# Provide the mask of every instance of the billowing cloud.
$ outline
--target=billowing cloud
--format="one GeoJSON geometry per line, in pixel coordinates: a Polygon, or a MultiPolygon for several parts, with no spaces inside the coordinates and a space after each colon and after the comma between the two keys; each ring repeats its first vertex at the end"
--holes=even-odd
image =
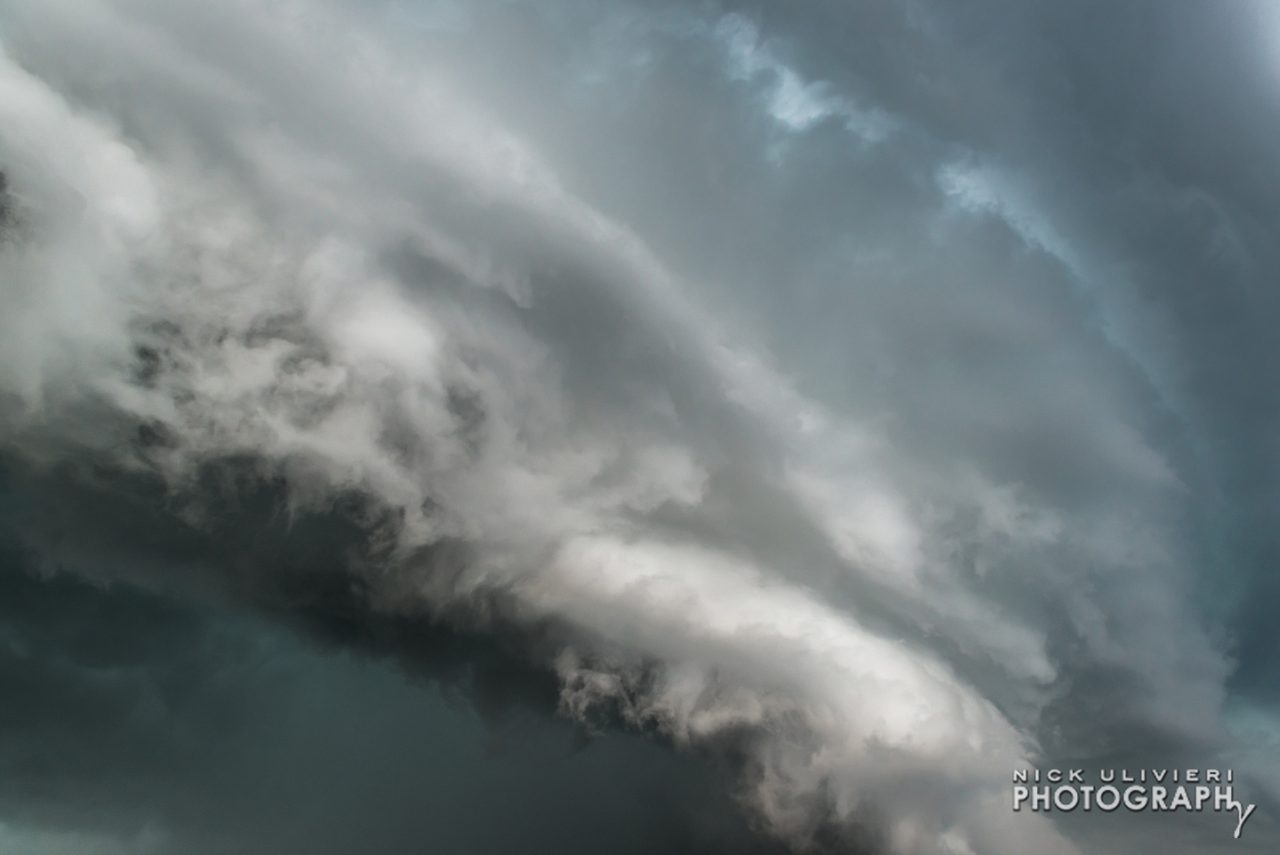
{"type": "MultiPolygon", "coordinates": [[[[334,630],[344,644],[406,623],[462,639],[440,651],[391,635],[394,655],[429,674],[491,656],[515,669],[490,684],[524,698],[521,673],[553,687],[544,703],[589,727],[632,728],[733,771],[733,789],[765,833],[791,847],[899,853],[1127,852],[1133,833],[1200,852],[1220,829],[1053,822],[1009,809],[1010,771],[1032,763],[1235,764],[1261,804],[1275,803],[1274,757],[1239,758],[1274,728],[1270,624],[1255,611],[1267,591],[1274,394],[1259,386],[1272,360],[1269,221],[1275,159],[1261,143],[1277,116],[1261,89],[1266,66],[1242,48],[1222,70],[1192,79],[1176,58],[1195,32],[1247,46],[1248,7],[1206,23],[1184,9],[1151,19],[1109,9],[803,3],[764,10],[656,4],[198,3],[100,0],[0,5],[0,166],[6,178],[0,273],[0,430],[8,527],[45,566],[334,630]]],[[[1271,821],[1260,815],[1243,844],[1266,848],[1271,821]]]]}

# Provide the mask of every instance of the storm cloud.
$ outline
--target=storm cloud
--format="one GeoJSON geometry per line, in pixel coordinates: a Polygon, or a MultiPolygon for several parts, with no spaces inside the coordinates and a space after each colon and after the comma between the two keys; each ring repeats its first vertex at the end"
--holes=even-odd
{"type": "Polygon", "coordinates": [[[1273,851],[1280,780],[1274,625],[1277,479],[1277,253],[1280,17],[1260,3],[842,3],[196,2],[0,2],[0,458],[7,560],[0,630],[11,643],[1,691],[21,700],[4,721],[0,830],[31,851],[122,851],[559,851],[632,826],[635,851],[836,851],[906,853],[1212,852],[1228,838],[1220,816],[1051,818],[1009,809],[1010,772],[1026,765],[1232,767],[1258,812],[1235,851],[1273,851]],[[415,799],[491,811],[466,781],[492,767],[461,752],[433,772],[381,752],[413,735],[413,714],[473,733],[431,693],[458,693],[499,733],[530,746],[512,796],[568,818],[522,839],[412,812],[415,799]],[[330,695],[347,703],[278,749],[322,784],[287,801],[336,805],[316,832],[293,833],[224,779],[261,766],[210,750],[213,743],[275,745],[292,710],[330,695]],[[538,752],[576,731],[588,737],[578,778],[538,752]],[[243,664],[254,643],[307,671],[303,682],[243,664]],[[342,745],[345,726],[386,715],[385,741],[342,745]],[[362,744],[377,757],[360,788],[335,784],[362,744]],[[624,807],[601,809],[598,781],[616,777],[624,807]],[[625,782],[649,771],[663,782],[660,800],[625,782]],[[125,768],[144,786],[108,790],[100,780],[125,768]],[[31,752],[82,760],[59,772],[31,752]]]}

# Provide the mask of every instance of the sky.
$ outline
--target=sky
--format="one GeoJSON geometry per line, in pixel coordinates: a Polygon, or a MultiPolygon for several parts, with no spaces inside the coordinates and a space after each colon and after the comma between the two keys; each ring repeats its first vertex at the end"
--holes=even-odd
{"type": "Polygon", "coordinates": [[[1275,852],[1280,839],[1280,638],[1277,628],[1280,486],[1280,247],[1280,10],[1264,0],[668,2],[664,0],[282,0],[0,0],[0,851],[21,855],[608,852],[948,855],[1275,852]],[[1010,808],[1015,768],[1231,768],[1239,795],[1259,807],[1237,840],[1223,814],[1038,814],[1010,808]]]}

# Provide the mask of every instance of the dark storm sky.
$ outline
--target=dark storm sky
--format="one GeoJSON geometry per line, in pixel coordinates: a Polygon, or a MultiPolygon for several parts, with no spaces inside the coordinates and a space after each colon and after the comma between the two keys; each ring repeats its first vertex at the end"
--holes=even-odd
{"type": "Polygon", "coordinates": [[[895,853],[1274,851],[1280,784],[1280,661],[1275,620],[1280,498],[1280,290],[1280,11],[1266,2],[452,2],[0,0],[0,531],[0,849],[27,853],[781,851],[787,847],[895,853]],[[1009,810],[1010,770],[1031,764],[1231,767],[1258,812],[1235,842],[1225,815],[1049,819],[1009,810]]]}

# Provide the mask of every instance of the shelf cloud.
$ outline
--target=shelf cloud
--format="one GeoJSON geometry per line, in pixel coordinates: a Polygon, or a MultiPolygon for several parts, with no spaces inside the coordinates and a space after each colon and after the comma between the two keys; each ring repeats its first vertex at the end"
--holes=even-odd
{"type": "MultiPolygon", "coordinates": [[[[60,602],[122,601],[137,653],[156,673],[215,667],[232,653],[176,626],[167,609],[215,609],[314,649],[389,657],[405,674],[444,684],[533,742],[571,721],[584,735],[644,739],[606,756],[618,769],[668,763],[668,775],[714,785],[724,815],[743,810],[745,829],[689,832],[689,805],[665,805],[687,850],[975,854],[1129,852],[1137,841],[1184,853],[1216,848],[1231,831],[1213,814],[1181,819],[1015,813],[1011,774],[1035,766],[1230,768],[1258,808],[1238,851],[1273,851],[1279,796],[1274,636],[1279,353],[1274,334],[1279,115],[1262,8],[1140,4],[187,2],[187,0],[0,2],[0,520],[13,567],[5,581],[34,611],[0,609],[0,635],[23,668],[0,668],[5,685],[58,686],[58,713],[22,739],[95,756],[78,744],[92,726],[65,712],[129,702],[89,665],[74,670],[53,651],[75,644],[76,619],[55,618],[60,602]]],[[[0,839],[23,852],[317,851],[315,843],[213,836],[198,807],[86,795],[88,772],[36,777],[17,749],[0,750],[0,839]]],[[[117,747],[137,753],[142,778],[165,742],[214,738],[210,720],[117,747]]],[[[385,843],[388,852],[433,851],[428,838],[385,843]]]]}

